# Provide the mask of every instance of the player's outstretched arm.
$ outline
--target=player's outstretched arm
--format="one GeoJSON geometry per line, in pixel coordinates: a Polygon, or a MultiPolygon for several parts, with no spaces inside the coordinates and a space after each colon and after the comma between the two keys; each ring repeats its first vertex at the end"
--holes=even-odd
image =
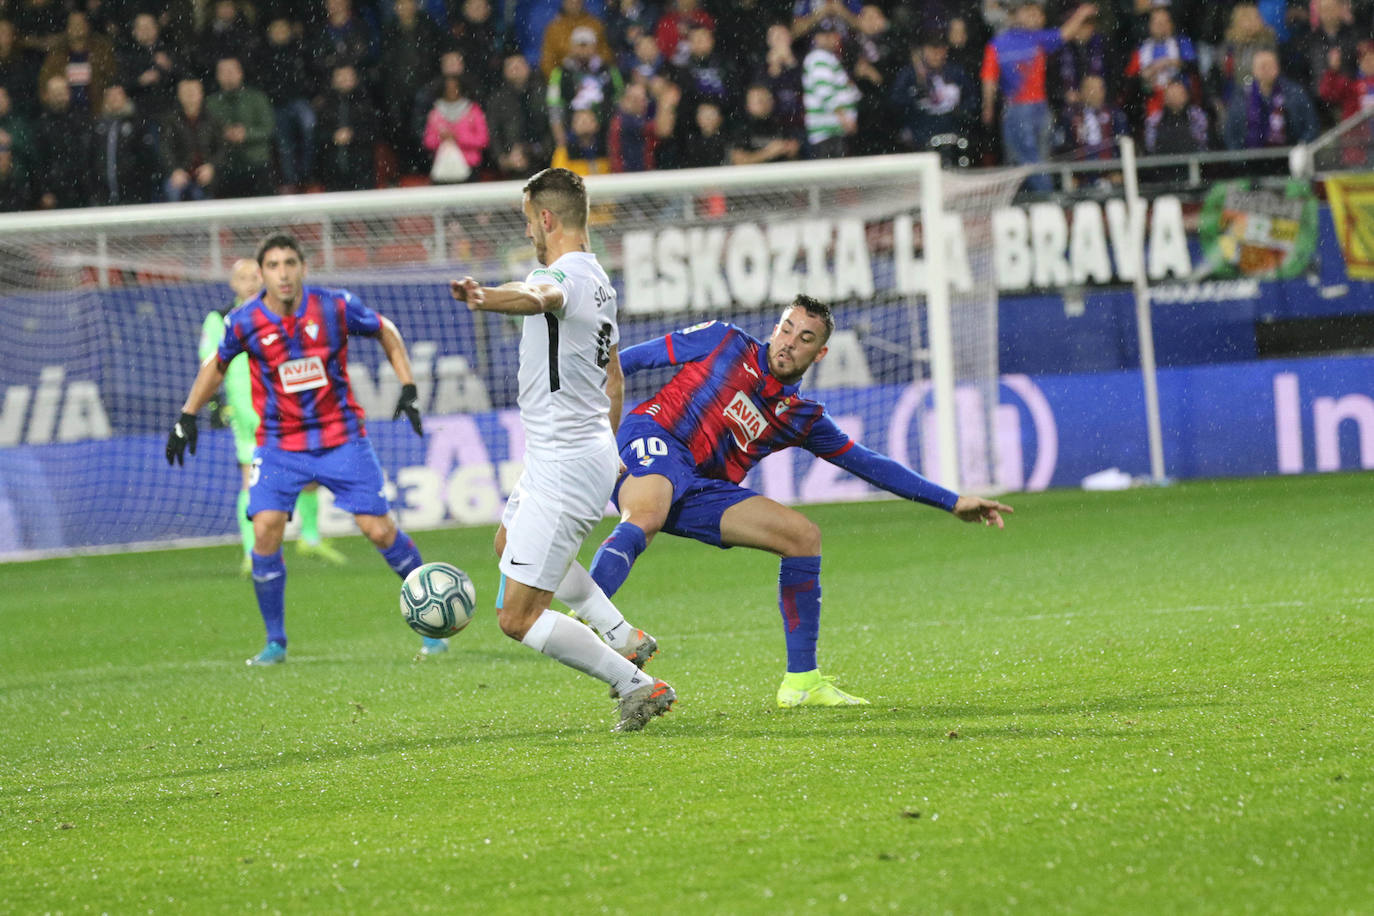
{"type": "Polygon", "coordinates": [[[534,315],[554,311],[563,306],[565,299],[563,290],[556,285],[519,282],[506,283],[499,287],[483,287],[471,276],[450,282],[450,293],[455,300],[465,302],[471,311],[484,311],[514,315],[534,315]]]}
{"type": "Polygon", "coordinates": [[[226,368],[216,355],[211,355],[203,361],[182,408],[181,413],[170,432],[165,451],[165,456],[169,464],[184,464],[184,455],[187,450],[194,456],[198,438],[196,413],[206,404],[223,382],[226,368]]]}
{"type": "Polygon", "coordinates": [[[986,526],[995,526],[1000,529],[1004,528],[1003,514],[1010,514],[1014,512],[1013,508],[998,501],[969,496],[960,496],[951,512],[964,522],[981,522],[986,526]]]}
{"type": "Polygon", "coordinates": [[[403,385],[392,419],[399,419],[404,413],[417,435],[423,436],[420,413],[417,405],[418,393],[413,377],[413,372],[403,338],[393,322],[382,316],[378,338],[381,346],[398,379],[403,385]]]}

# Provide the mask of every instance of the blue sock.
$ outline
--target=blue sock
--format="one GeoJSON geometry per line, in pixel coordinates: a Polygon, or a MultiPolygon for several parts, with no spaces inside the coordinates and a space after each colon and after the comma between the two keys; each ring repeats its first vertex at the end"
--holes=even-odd
{"type": "Polygon", "coordinates": [[[420,554],[412,539],[398,528],[396,537],[391,547],[379,551],[390,567],[397,575],[403,579],[423,562],[420,554]]]}
{"type": "Polygon", "coordinates": [[[647,543],[645,534],[641,528],[628,522],[621,522],[600,546],[593,558],[589,573],[608,598],[613,596],[623,584],[638,556],[646,549],[647,543]]]}
{"type": "Polygon", "coordinates": [[[286,570],[280,548],[273,555],[264,556],[252,551],[252,576],[260,612],[264,622],[269,642],[278,642],[285,646],[286,638],[284,627],[284,599],[286,579],[286,570]]]}
{"type": "Polygon", "coordinates": [[[779,576],[779,605],[784,624],[789,673],[807,672],[817,668],[816,651],[818,639],[821,608],[820,556],[806,557],[788,557],[781,560],[779,576]]]}

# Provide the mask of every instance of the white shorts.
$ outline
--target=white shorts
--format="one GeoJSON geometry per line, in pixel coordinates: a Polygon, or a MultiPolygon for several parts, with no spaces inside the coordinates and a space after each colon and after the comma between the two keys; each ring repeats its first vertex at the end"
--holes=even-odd
{"type": "Polygon", "coordinates": [[[506,545],[499,564],[501,573],[513,580],[537,589],[552,591],[559,585],[587,536],[604,515],[619,469],[619,458],[613,441],[608,440],[604,451],[581,457],[553,461],[526,454],[524,469],[501,516],[506,532],[506,545]]]}

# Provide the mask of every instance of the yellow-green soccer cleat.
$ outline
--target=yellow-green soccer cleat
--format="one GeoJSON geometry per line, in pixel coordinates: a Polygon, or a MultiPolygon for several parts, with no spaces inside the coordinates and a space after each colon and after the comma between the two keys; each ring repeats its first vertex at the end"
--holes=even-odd
{"type": "Polygon", "coordinates": [[[297,541],[296,550],[299,556],[312,557],[333,565],[344,565],[347,561],[346,557],[326,541],[322,540],[318,542],[311,543],[304,540],[297,541]]]}
{"type": "Polygon", "coordinates": [[[777,705],[781,708],[793,708],[803,706],[854,706],[871,705],[867,699],[846,693],[834,685],[834,677],[821,675],[818,668],[808,672],[794,673],[790,672],[786,674],[777,694],[777,705]]]}

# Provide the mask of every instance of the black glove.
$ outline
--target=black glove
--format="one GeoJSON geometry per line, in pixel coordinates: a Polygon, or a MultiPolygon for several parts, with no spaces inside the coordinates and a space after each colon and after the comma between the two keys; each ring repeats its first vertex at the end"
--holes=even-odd
{"type": "Polygon", "coordinates": [[[198,436],[196,415],[183,412],[174,425],[168,437],[165,453],[169,465],[178,464],[184,464],[184,454],[188,447],[191,454],[195,455],[198,436]]]}
{"type": "Polygon", "coordinates": [[[421,416],[416,404],[418,393],[416,385],[412,384],[406,384],[402,386],[402,390],[393,415],[393,420],[400,418],[404,412],[416,434],[423,437],[421,422],[421,416]]]}

